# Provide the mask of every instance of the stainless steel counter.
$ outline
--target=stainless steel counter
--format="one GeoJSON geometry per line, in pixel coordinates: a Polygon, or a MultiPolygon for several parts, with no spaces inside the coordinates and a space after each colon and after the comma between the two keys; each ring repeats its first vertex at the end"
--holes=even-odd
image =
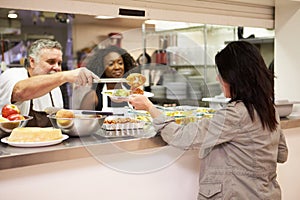
{"type": "MultiPolygon", "coordinates": [[[[152,132],[152,136],[140,137],[139,138],[130,136],[110,138],[103,137],[97,134],[94,134],[90,136],[78,138],[79,137],[72,137],[59,144],[53,146],[24,148],[25,147],[14,147],[1,143],[0,146],[0,170],[29,166],[39,164],[69,160],[87,157],[92,157],[94,153],[107,154],[113,154],[122,151],[135,151],[159,147],[165,146],[166,144],[161,138],[160,136],[155,136],[152,132]]],[[[283,118],[281,121],[281,127],[284,129],[300,127],[300,118],[283,118]]]]}
{"type": "Polygon", "coordinates": [[[119,138],[107,138],[96,135],[98,134],[94,134],[86,137],[76,138],[77,137],[70,138],[57,145],[42,147],[16,147],[10,146],[6,144],[0,143],[0,170],[27,166],[67,160],[89,157],[93,156],[92,154],[96,152],[101,152],[101,154],[111,154],[122,151],[133,151],[159,147],[166,145],[166,143],[162,140],[160,136],[157,136],[150,138],[118,137],[119,138]],[[119,148],[112,148],[112,144],[115,147],[119,148]]]}

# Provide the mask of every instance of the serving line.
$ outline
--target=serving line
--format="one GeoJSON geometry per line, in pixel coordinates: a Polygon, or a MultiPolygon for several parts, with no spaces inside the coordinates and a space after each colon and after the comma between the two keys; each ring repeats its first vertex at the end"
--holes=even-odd
{"type": "Polygon", "coordinates": [[[15,147],[2,143],[0,145],[0,170],[29,166],[54,162],[77,159],[82,158],[89,157],[93,156],[90,150],[102,153],[100,154],[106,155],[118,153],[121,149],[125,151],[135,151],[159,147],[165,146],[166,144],[159,135],[151,138],[118,137],[116,138],[105,138],[95,134],[92,135],[80,138],[76,137],[71,137],[59,144],[51,146],[43,147],[26,148],[22,147],[15,147]],[[117,148],[112,148],[111,149],[112,145],[119,147],[117,148]]]}
{"type": "MultiPolygon", "coordinates": [[[[115,148],[111,148],[113,145],[119,147],[118,149],[123,149],[127,151],[136,151],[166,146],[167,145],[160,136],[156,136],[148,138],[121,137],[111,138],[106,138],[96,134],[91,134],[93,135],[80,138],[78,137],[71,137],[59,144],[53,146],[29,148],[15,147],[2,143],[0,143],[0,170],[29,166],[40,164],[70,160],[88,157],[92,157],[90,149],[96,150],[104,155],[114,154],[120,152],[115,148]]],[[[280,123],[283,130],[284,129],[295,128],[300,127],[300,117],[294,118],[282,118],[280,123]]]]}

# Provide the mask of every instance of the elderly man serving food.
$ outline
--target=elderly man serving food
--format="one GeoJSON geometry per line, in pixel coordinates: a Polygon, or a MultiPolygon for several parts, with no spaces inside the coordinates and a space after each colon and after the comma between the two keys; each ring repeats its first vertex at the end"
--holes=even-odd
{"type": "Polygon", "coordinates": [[[63,108],[63,98],[59,86],[67,82],[74,83],[81,85],[92,84],[95,78],[97,80],[100,78],[86,68],[79,68],[74,70],[62,71],[62,47],[59,42],[46,39],[42,39],[33,42],[28,51],[27,61],[25,64],[25,68],[12,68],[5,71],[0,77],[0,108],[4,105],[13,103],[19,107],[23,115],[29,115],[35,117],[28,122],[27,126],[37,126],[41,127],[52,126],[44,110],[48,107],[56,107],[63,108]]]}

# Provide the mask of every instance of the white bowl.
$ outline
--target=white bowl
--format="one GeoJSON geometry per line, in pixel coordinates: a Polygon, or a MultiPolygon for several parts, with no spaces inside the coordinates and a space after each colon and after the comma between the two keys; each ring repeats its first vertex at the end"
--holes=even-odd
{"type": "Polygon", "coordinates": [[[288,116],[292,113],[293,109],[293,105],[299,103],[300,103],[300,102],[291,101],[285,100],[278,100],[276,101],[275,102],[275,106],[278,113],[280,117],[284,117],[288,116]]]}

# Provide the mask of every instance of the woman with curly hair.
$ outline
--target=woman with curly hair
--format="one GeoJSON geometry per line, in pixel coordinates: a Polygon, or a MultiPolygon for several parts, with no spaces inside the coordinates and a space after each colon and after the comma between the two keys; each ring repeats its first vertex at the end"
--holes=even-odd
{"type": "MultiPolygon", "coordinates": [[[[91,56],[88,58],[86,66],[87,68],[102,78],[121,78],[128,74],[133,72],[134,70],[137,71],[137,65],[135,61],[131,55],[125,50],[116,46],[110,46],[103,49],[95,49],[91,56]]],[[[99,83],[93,85],[91,90],[85,95],[81,103],[80,109],[91,110],[101,110],[106,107],[121,107],[127,105],[127,103],[116,103],[111,101],[107,96],[104,96],[100,93],[104,90],[121,89],[122,85],[119,83],[99,83]]]]}

